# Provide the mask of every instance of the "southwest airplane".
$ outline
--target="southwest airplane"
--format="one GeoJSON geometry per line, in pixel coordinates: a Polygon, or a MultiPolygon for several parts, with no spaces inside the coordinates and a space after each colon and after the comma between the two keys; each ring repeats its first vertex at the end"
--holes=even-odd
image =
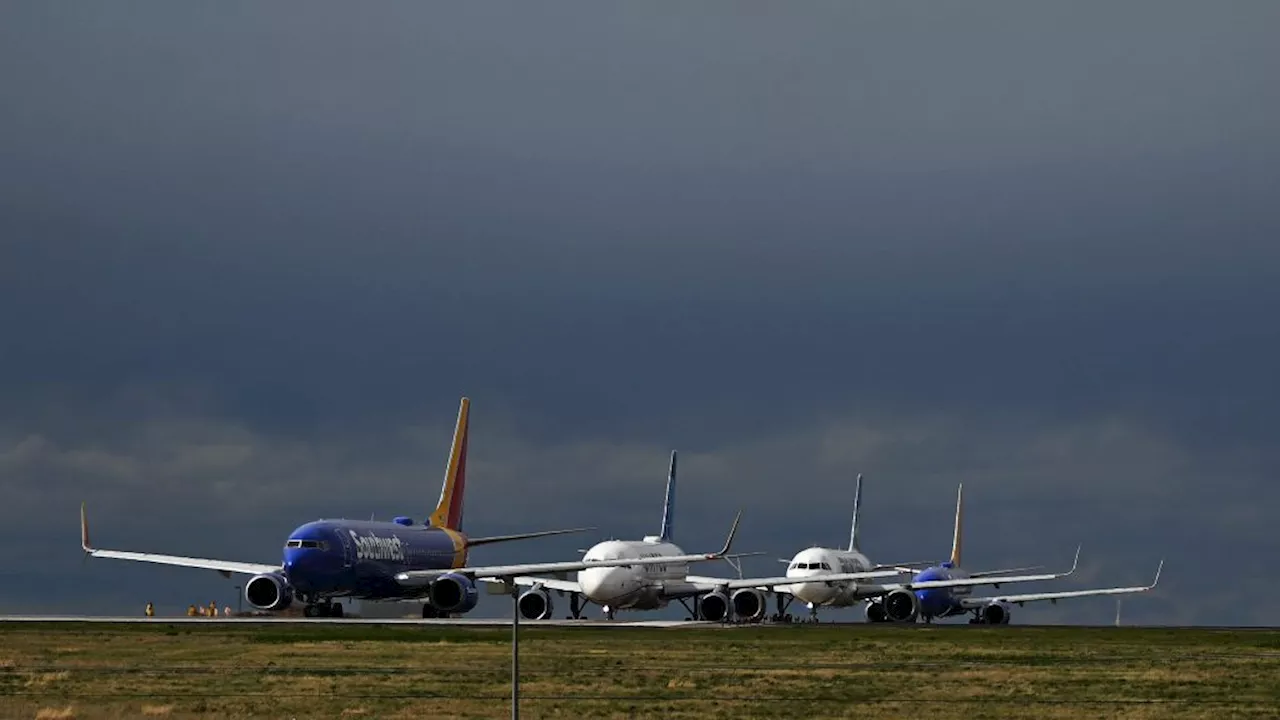
{"type": "MultiPolygon", "coordinates": [[[[1055,604],[1061,599],[1095,596],[1130,594],[1149,591],[1157,585],[1163,565],[1163,558],[1159,563],[1152,584],[1143,586],[1103,588],[1067,591],[996,595],[985,597],[970,597],[971,588],[967,586],[935,587],[917,589],[912,593],[897,592],[885,596],[878,611],[868,605],[867,616],[874,621],[913,622],[922,618],[926,623],[936,619],[972,613],[971,624],[1006,624],[1010,621],[1012,605],[1024,606],[1026,602],[1049,601],[1055,604]]],[[[963,500],[961,483],[958,489],[952,553],[948,561],[922,571],[913,578],[919,588],[919,582],[944,581],[976,576],[966,573],[961,567],[963,500]]]]}
{"type": "MultiPolygon", "coordinates": [[[[912,581],[900,584],[868,585],[829,581],[830,568],[861,567],[870,563],[858,548],[857,522],[861,500],[861,478],[859,474],[855,491],[855,513],[848,550],[812,547],[798,553],[789,564],[787,576],[806,579],[785,589],[794,597],[806,602],[814,618],[818,607],[847,607],[866,601],[865,614],[870,622],[910,622],[973,613],[972,623],[1005,624],[1009,622],[1011,605],[1046,600],[1056,603],[1060,599],[1101,595],[1113,595],[1147,591],[1156,585],[1129,587],[971,597],[972,586],[1059,579],[1072,574],[1078,565],[1079,547],[1071,569],[1064,573],[1014,576],[1003,574],[1038,569],[1026,567],[968,573],[960,568],[963,508],[961,485],[958,491],[952,553],[949,561],[918,571],[907,566],[899,569],[913,573],[912,581]]],[[[1158,582],[1162,560],[1155,575],[1158,582]]]]}
{"type": "MultiPolygon", "coordinates": [[[[393,522],[324,519],[302,525],[288,535],[281,564],[261,564],[92,548],[90,543],[85,508],[81,508],[82,549],[90,556],[214,570],[229,578],[232,573],[252,575],[244,587],[245,600],[259,610],[276,611],[289,607],[295,599],[304,603],[306,617],[342,617],[342,606],[333,599],[394,600],[424,599],[423,617],[444,617],[472,610],[478,602],[476,577],[501,580],[518,574],[569,572],[589,566],[583,561],[483,567],[466,567],[469,548],[481,545],[576,532],[591,528],[545,531],[486,537],[468,537],[462,530],[469,420],[469,398],[461,400],[451,451],[438,504],[423,524],[415,524],[410,517],[396,517],[393,522]]],[[[727,552],[737,526],[736,519],[723,552],[679,557],[685,562],[715,559],[727,552]]],[[[602,566],[623,563],[599,561],[602,566]]]]}
{"type": "MultiPolygon", "coordinates": [[[[605,618],[612,619],[616,610],[656,610],[672,601],[681,602],[694,618],[717,621],[735,618],[755,620],[763,618],[765,607],[764,593],[795,582],[793,577],[729,579],[690,575],[685,553],[672,539],[672,524],[676,501],[676,452],[672,452],[667,478],[667,497],[663,507],[662,528],[656,536],[647,536],[639,541],[606,541],[589,548],[582,559],[588,565],[577,572],[577,580],[537,577],[526,574],[512,580],[512,584],[528,588],[516,601],[522,617],[532,620],[548,619],[552,614],[552,591],[570,596],[570,610],[573,618],[580,618],[582,599],[603,607],[605,618]]],[[[829,568],[823,584],[890,577],[904,573],[902,569],[883,570],[863,564],[836,573],[829,568]]],[[[730,558],[727,547],[715,557],[695,556],[697,560],[730,558]]],[[[961,583],[965,580],[947,580],[943,585],[961,583]]]]}

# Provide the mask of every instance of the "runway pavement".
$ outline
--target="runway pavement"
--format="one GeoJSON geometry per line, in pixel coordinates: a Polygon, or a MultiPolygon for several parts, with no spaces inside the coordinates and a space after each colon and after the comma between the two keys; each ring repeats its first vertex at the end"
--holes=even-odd
{"type": "MultiPolygon", "coordinates": [[[[190,617],[184,616],[164,617],[63,615],[14,615],[0,617],[0,623],[29,623],[48,622],[71,623],[153,623],[166,624],[181,623],[204,624],[228,623],[235,624],[297,624],[425,625],[487,627],[511,627],[511,619],[495,618],[458,618],[436,619],[398,618],[324,618],[288,617],[190,617]]],[[[553,620],[521,620],[522,627],[659,628],[720,626],[720,623],[701,621],[652,620],[632,621],[553,620]]]]}

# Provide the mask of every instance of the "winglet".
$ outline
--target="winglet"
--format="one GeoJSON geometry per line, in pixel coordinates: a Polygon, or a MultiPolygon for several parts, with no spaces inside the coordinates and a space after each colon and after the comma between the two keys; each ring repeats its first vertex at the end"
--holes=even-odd
{"type": "Polygon", "coordinates": [[[714,554],[715,559],[728,555],[738,527],[742,512],[740,509],[736,515],[725,543],[721,551],[714,554]]]}
{"type": "Polygon", "coordinates": [[[81,532],[82,548],[85,553],[92,553],[92,548],[90,542],[86,511],[86,505],[83,501],[80,515],[81,525],[81,532]]]}
{"type": "Polygon", "coordinates": [[[1158,583],[1162,569],[1164,561],[1163,557],[1158,565],[1157,571],[1154,578],[1152,583],[1148,587],[1148,589],[1153,589],[1158,583]]]}
{"type": "Polygon", "coordinates": [[[1074,573],[1077,568],[1082,545],[1078,544],[1077,548],[1071,569],[1062,576],[1068,576],[1074,573]]]}

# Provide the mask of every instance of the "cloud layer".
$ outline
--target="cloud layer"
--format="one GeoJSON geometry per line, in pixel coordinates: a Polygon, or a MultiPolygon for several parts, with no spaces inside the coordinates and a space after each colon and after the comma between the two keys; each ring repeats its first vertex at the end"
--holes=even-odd
{"type": "MultiPolygon", "coordinates": [[[[925,11],[854,3],[815,4],[800,11],[741,3],[670,9],[573,3],[445,7],[312,5],[307,14],[228,3],[214,11],[159,2],[126,17],[107,10],[10,2],[0,26],[0,292],[0,472],[11,497],[0,511],[5,539],[46,548],[5,565],[0,605],[84,608],[223,591],[220,582],[160,568],[76,567],[73,510],[88,498],[105,543],[271,561],[289,527],[317,515],[421,514],[432,497],[458,395],[476,398],[478,436],[468,519],[487,532],[589,522],[618,535],[642,535],[656,523],[665,454],[684,449],[686,544],[715,544],[735,504],[747,507],[751,541],[783,555],[810,541],[839,541],[851,474],[869,473],[867,540],[879,557],[915,560],[944,552],[954,484],[970,487],[974,564],[1053,562],[1084,541],[1082,581],[1138,582],[1167,554],[1170,591],[1134,603],[1127,616],[1161,622],[1261,622],[1254,599],[1274,590],[1257,572],[1194,588],[1177,573],[1220,562],[1263,567],[1276,548],[1261,510],[1273,499],[1280,343],[1269,310],[1280,304],[1279,105],[1275,3],[1234,3],[1230,13],[1189,2],[1044,8],[1015,3],[925,11]]],[[[506,548],[512,558],[573,555],[579,539],[506,548]]],[[[1110,620],[1107,602],[1035,611],[1063,619],[1110,620]]]]}

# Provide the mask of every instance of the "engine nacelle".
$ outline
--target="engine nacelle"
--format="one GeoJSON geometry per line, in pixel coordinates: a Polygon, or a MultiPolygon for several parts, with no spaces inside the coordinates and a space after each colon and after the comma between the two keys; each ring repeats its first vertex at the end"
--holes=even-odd
{"type": "Polygon", "coordinates": [[[284,610],[292,604],[294,593],[287,579],[281,575],[274,573],[267,573],[254,576],[245,584],[244,591],[245,600],[254,607],[262,610],[273,611],[284,610]]]}
{"type": "Polygon", "coordinates": [[[980,619],[983,624],[1009,624],[1011,613],[1011,608],[1009,604],[997,601],[987,605],[981,610],[980,619]]]}
{"type": "Polygon", "coordinates": [[[914,591],[903,589],[897,589],[887,594],[884,598],[882,604],[888,620],[895,622],[914,622],[919,615],[920,605],[919,600],[914,591]]]}
{"type": "Polygon", "coordinates": [[[698,600],[698,608],[701,619],[718,622],[726,619],[730,606],[730,600],[723,592],[716,590],[701,596],[698,600]]]}
{"type": "Polygon", "coordinates": [[[731,597],[731,605],[735,618],[754,621],[764,617],[766,605],[764,594],[758,590],[748,588],[735,591],[731,597]]]}
{"type": "Polygon", "coordinates": [[[465,613],[477,606],[479,594],[474,582],[464,575],[456,573],[449,573],[438,577],[432,582],[427,595],[432,606],[443,613],[465,613]]]}
{"type": "Polygon", "coordinates": [[[554,610],[551,596],[545,589],[537,588],[528,590],[520,595],[517,601],[521,617],[534,620],[551,619],[554,610]]]}
{"type": "Polygon", "coordinates": [[[888,618],[884,605],[878,601],[868,602],[865,607],[865,616],[868,622],[876,623],[887,622],[888,618]]]}

